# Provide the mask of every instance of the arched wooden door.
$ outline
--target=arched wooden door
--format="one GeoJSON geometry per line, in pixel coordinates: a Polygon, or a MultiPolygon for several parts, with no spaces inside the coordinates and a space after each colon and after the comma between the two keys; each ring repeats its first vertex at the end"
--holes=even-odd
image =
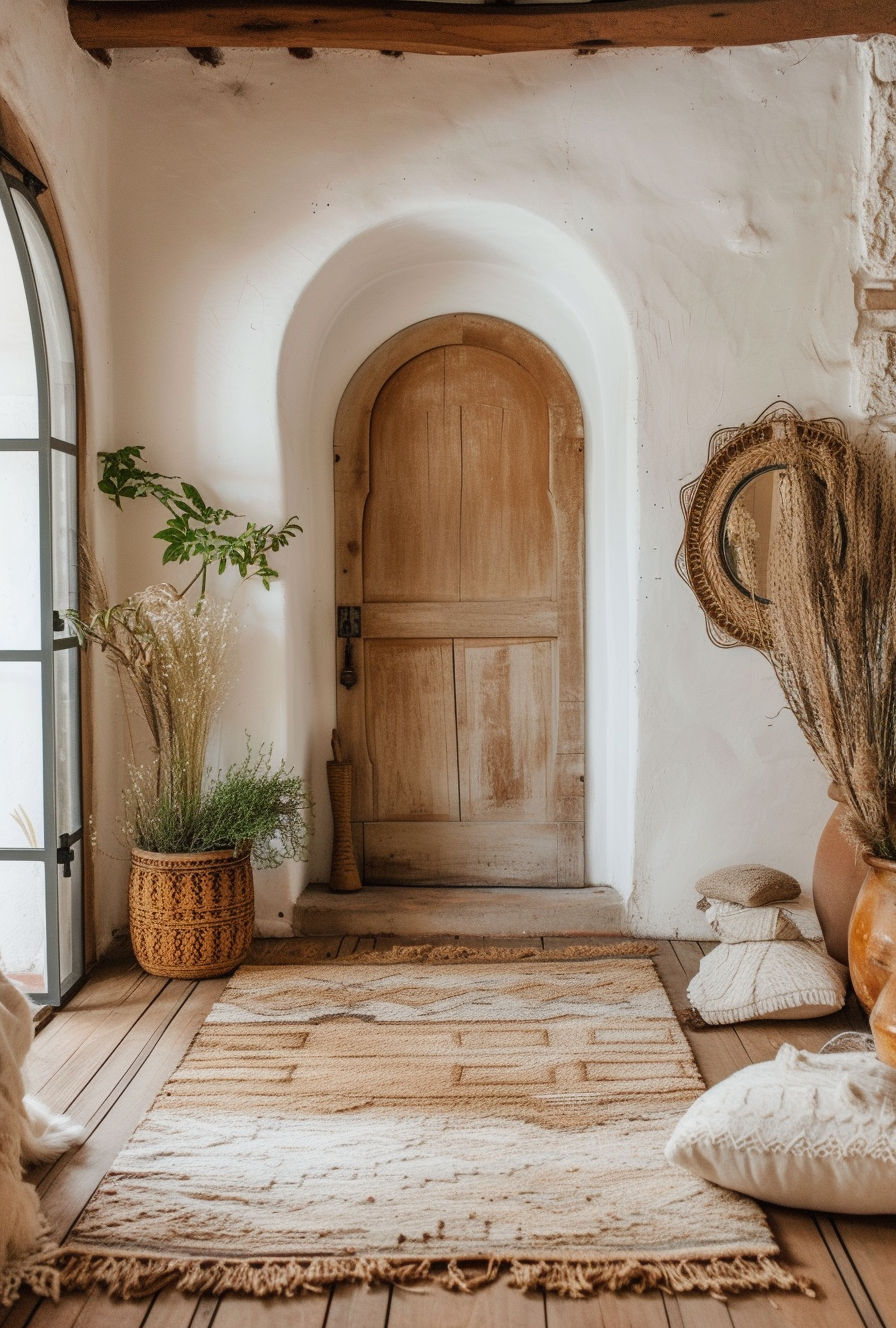
{"type": "Polygon", "coordinates": [[[353,643],[354,686],[337,683],[339,732],[354,770],[353,828],[359,869],[368,884],[580,886],[584,884],[583,435],[580,405],[568,374],[542,342],[513,324],[480,315],[450,315],[416,324],[387,341],[360,367],[342,398],[335,431],[336,597],[345,623],[352,608],[361,634],[353,643]]]}

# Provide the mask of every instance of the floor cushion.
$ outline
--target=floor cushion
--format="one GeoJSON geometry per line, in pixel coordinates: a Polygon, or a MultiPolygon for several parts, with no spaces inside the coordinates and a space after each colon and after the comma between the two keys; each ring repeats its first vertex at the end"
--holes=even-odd
{"type": "Polygon", "coordinates": [[[774,1061],[749,1066],[708,1090],[689,1108],[675,1129],[666,1149],[666,1159],[709,1181],[767,1202],[822,1211],[861,1214],[896,1214],[896,1072],[866,1052],[814,1054],[784,1044],[774,1061]]]}
{"type": "Polygon", "coordinates": [[[690,1004],[707,1024],[728,1024],[754,1019],[781,1017],[792,1019],[813,1018],[842,1009],[846,996],[846,969],[822,951],[820,947],[806,940],[792,941],[775,940],[720,944],[702,959],[698,972],[689,984],[687,993],[690,1004]]]}
{"type": "Polygon", "coordinates": [[[751,941],[786,940],[803,940],[803,933],[790,913],[778,906],[747,907],[720,900],[711,900],[705,915],[710,927],[719,939],[730,944],[751,941]]]}
{"type": "Polygon", "coordinates": [[[697,892],[705,897],[753,907],[796,898],[801,894],[801,887],[795,878],[781,871],[758,864],[746,864],[719,869],[701,878],[696,885],[697,892]]]}

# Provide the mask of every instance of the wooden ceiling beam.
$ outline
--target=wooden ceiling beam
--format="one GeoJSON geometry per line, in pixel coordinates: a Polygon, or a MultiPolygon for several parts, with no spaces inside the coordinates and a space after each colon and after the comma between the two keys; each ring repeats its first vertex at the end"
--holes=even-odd
{"type": "Polygon", "coordinates": [[[556,49],[631,47],[695,47],[742,46],[848,34],[896,33],[896,0],[608,0],[590,0],[585,4],[468,4],[374,3],[363,0],[295,0],[102,0],[69,0],[69,22],[76,42],[85,49],[168,47],[258,47],[387,49],[426,54],[477,55],[556,49]]]}

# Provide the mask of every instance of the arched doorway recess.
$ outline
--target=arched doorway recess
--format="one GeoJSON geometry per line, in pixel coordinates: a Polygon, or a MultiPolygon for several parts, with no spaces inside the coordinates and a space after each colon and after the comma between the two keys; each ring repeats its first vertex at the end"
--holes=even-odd
{"type": "Polygon", "coordinates": [[[336,597],[346,631],[358,631],[349,672],[341,654],[336,716],[346,755],[355,768],[353,825],[358,863],[368,884],[583,886],[584,871],[584,433],[579,399],[566,369],[541,340],[514,324],[482,314],[452,314],[425,320],[391,337],[364,362],[344,392],[335,427],[336,597]]]}

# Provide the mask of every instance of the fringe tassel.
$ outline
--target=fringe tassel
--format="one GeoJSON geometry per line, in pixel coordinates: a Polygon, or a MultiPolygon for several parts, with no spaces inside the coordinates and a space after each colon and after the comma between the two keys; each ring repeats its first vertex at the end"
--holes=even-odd
{"type": "Polygon", "coordinates": [[[411,946],[398,946],[386,951],[373,951],[343,957],[337,960],[322,960],[318,957],[300,960],[299,963],[319,964],[323,962],[343,965],[376,965],[402,963],[513,962],[532,960],[547,962],[617,957],[648,957],[657,954],[657,945],[647,941],[625,940],[598,944],[573,944],[558,950],[545,950],[533,947],[504,948],[422,944],[411,946]]]}
{"type": "Polygon", "coordinates": [[[9,1307],[18,1299],[23,1287],[30,1289],[34,1294],[58,1301],[61,1288],[61,1276],[57,1261],[59,1248],[49,1232],[46,1222],[42,1218],[42,1229],[37,1247],[33,1253],[23,1260],[0,1266],[0,1306],[9,1307]]]}
{"type": "Polygon", "coordinates": [[[483,1263],[408,1261],[387,1258],[235,1259],[168,1258],[148,1255],[120,1256],[64,1248],[58,1252],[55,1282],[26,1279],[36,1294],[58,1298],[60,1287],[72,1291],[88,1291],[101,1286],[111,1295],[127,1300],[148,1297],[170,1286],[185,1293],[218,1295],[228,1292],[259,1297],[323,1292],[334,1283],[389,1284],[435,1283],[457,1292],[470,1293],[496,1280],[507,1269],[511,1284],[523,1292],[543,1289],[575,1300],[603,1290],[644,1292],[657,1289],[672,1293],[699,1291],[720,1299],[732,1294],[766,1290],[798,1292],[815,1297],[810,1281],[787,1272],[774,1259],[764,1256],[717,1257],[703,1260],[612,1258],[587,1261],[561,1260],[527,1261],[494,1257],[483,1263]]]}
{"type": "Polygon", "coordinates": [[[688,1006],[683,1008],[676,1007],[674,1010],[675,1015],[681,1027],[693,1030],[699,1030],[710,1027],[694,1007],[688,1006]]]}
{"type": "Polygon", "coordinates": [[[531,1263],[511,1262],[510,1283],[523,1291],[542,1289],[575,1299],[591,1295],[601,1290],[616,1292],[626,1291],[641,1293],[656,1289],[671,1293],[703,1292],[723,1301],[728,1295],[763,1290],[796,1291],[814,1298],[816,1294],[809,1279],[794,1276],[769,1257],[744,1256],[701,1260],[599,1260],[594,1262],[546,1261],[531,1263]]]}

